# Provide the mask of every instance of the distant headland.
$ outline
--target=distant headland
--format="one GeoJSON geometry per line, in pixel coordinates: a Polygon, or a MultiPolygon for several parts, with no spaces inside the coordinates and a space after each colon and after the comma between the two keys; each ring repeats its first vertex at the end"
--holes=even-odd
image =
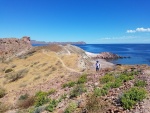
{"type": "Polygon", "coordinates": [[[63,44],[61,45],[69,44],[85,44],[87,43],[83,41],[71,42],[49,42],[41,41],[31,40],[31,44],[63,44]]]}

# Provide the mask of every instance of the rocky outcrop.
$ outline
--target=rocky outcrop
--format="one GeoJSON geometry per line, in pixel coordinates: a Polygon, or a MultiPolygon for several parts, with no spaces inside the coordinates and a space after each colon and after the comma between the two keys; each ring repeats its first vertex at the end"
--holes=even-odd
{"type": "Polygon", "coordinates": [[[14,38],[1,38],[0,41],[0,58],[1,60],[10,58],[14,56],[17,56],[24,53],[28,50],[32,48],[32,46],[30,42],[30,37],[25,36],[20,39],[14,38]]]}
{"type": "Polygon", "coordinates": [[[120,56],[116,54],[108,52],[103,52],[99,54],[98,54],[95,56],[92,57],[94,58],[107,59],[112,59],[125,58],[129,58],[131,57],[126,57],[120,56]]]}
{"type": "Polygon", "coordinates": [[[97,56],[98,58],[107,59],[113,59],[122,58],[122,57],[116,54],[108,52],[103,52],[98,55],[97,56]]]}

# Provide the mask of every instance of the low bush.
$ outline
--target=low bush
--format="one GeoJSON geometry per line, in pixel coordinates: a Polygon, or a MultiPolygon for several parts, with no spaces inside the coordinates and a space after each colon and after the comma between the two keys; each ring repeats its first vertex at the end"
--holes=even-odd
{"type": "Polygon", "coordinates": [[[27,93],[25,94],[20,96],[19,99],[20,100],[26,100],[29,96],[27,93]]]}
{"type": "Polygon", "coordinates": [[[67,94],[65,94],[61,95],[61,97],[57,100],[60,102],[64,99],[68,98],[67,97],[67,94]]]}
{"type": "Polygon", "coordinates": [[[129,77],[130,76],[137,75],[140,73],[137,71],[130,71],[132,72],[128,72],[129,77]]]}
{"type": "Polygon", "coordinates": [[[128,75],[127,73],[125,74],[126,73],[122,74],[117,78],[120,79],[122,82],[126,82],[135,78],[134,77],[133,75],[128,75]]]}
{"type": "Polygon", "coordinates": [[[103,89],[108,90],[111,88],[112,82],[110,82],[106,83],[103,87],[103,89]]]}
{"type": "Polygon", "coordinates": [[[0,113],[5,113],[8,109],[9,111],[9,105],[7,105],[3,103],[0,102],[0,113]]]}
{"type": "Polygon", "coordinates": [[[110,84],[110,87],[113,88],[117,88],[121,86],[122,85],[122,81],[119,79],[115,79],[115,81],[110,84]]]}
{"type": "Polygon", "coordinates": [[[50,100],[50,102],[48,106],[46,108],[47,111],[52,112],[53,112],[58,103],[58,101],[54,99],[52,100],[50,100]]]}
{"type": "Polygon", "coordinates": [[[84,74],[78,79],[77,84],[81,84],[87,82],[87,74],[84,74]]]}
{"type": "Polygon", "coordinates": [[[17,104],[18,107],[20,108],[24,108],[25,109],[33,105],[34,105],[35,99],[34,97],[30,97],[25,94],[26,95],[21,96],[18,101],[17,104]]]}
{"type": "Polygon", "coordinates": [[[105,101],[100,97],[95,95],[96,94],[90,94],[92,95],[88,96],[87,100],[86,107],[88,113],[106,113],[107,109],[107,108],[111,108],[109,106],[109,103],[105,101]]]}
{"type": "Polygon", "coordinates": [[[55,89],[51,89],[46,93],[49,95],[53,94],[57,91],[55,89]]]}
{"type": "Polygon", "coordinates": [[[35,103],[34,103],[36,107],[38,107],[42,105],[47,103],[49,100],[47,96],[48,94],[45,92],[40,91],[36,93],[35,98],[35,103]]]}
{"type": "Polygon", "coordinates": [[[63,88],[68,87],[69,87],[69,88],[74,86],[76,83],[77,82],[71,81],[70,82],[63,84],[63,88]]]}
{"type": "Polygon", "coordinates": [[[5,76],[6,79],[10,82],[12,82],[24,77],[28,72],[28,69],[23,69],[21,70],[20,70],[17,72],[10,73],[5,76]]]}
{"type": "Polygon", "coordinates": [[[11,69],[6,69],[5,72],[6,73],[12,72],[14,70],[10,68],[11,69]]]}
{"type": "Polygon", "coordinates": [[[34,77],[33,81],[35,81],[41,78],[41,76],[39,75],[35,77],[34,77]]]}
{"type": "Polygon", "coordinates": [[[101,89],[99,88],[95,88],[94,91],[94,95],[97,96],[101,96],[102,94],[101,93],[101,89]]]}
{"type": "Polygon", "coordinates": [[[136,87],[134,87],[130,89],[126,92],[125,92],[121,98],[121,102],[124,109],[130,109],[138,102],[144,99],[145,97],[146,99],[146,93],[147,93],[145,89],[136,87]]]}
{"type": "Polygon", "coordinates": [[[104,89],[101,89],[101,95],[104,96],[108,94],[108,90],[104,89]]]}
{"type": "Polygon", "coordinates": [[[134,86],[141,87],[145,87],[147,85],[146,81],[141,80],[137,80],[134,85],[134,86]]]}
{"type": "Polygon", "coordinates": [[[22,112],[25,113],[43,113],[45,111],[46,107],[46,106],[42,105],[44,106],[35,107],[31,108],[26,112],[22,112]]]}
{"type": "Polygon", "coordinates": [[[85,92],[86,92],[86,88],[85,88],[84,84],[80,84],[78,85],[72,90],[70,94],[70,98],[76,97],[80,95],[85,92]]]}
{"type": "Polygon", "coordinates": [[[111,82],[115,80],[115,77],[113,75],[107,74],[101,78],[100,79],[101,84],[102,83],[106,83],[111,82]]]}
{"type": "Polygon", "coordinates": [[[65,109],[64,113],[72,113],[76,110],[77,106],[77,104],[72,102],[73,103],[70,103],[68,107],[65,109]]]}
{"type": "Polygon", "coordinates": [[[94,91],[94,95],[97,96],[104,96],[108,94],[108,90],[110,89],[105,88],[99,89],[101,88],[95,88],[94,91]]]}
{"type": "Polygon", "coordinates": [[[4,97],[6,93],[6,90],[4,88],[0,87],[0,98],[4,97]]]}

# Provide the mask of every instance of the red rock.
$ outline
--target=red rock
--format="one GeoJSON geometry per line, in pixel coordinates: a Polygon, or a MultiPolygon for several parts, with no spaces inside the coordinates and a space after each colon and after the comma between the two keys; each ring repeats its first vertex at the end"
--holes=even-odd
{"type": "Polygon", "coordinates": [[[6,59],[14,56],[19,56],[17,55],[22,54],[24,53],[28,50],[32,48],[32,46],[30,42],[30,37],[26,37],[28,36],[21,38],[23,39],[11,38],[4,38],[0,39],[0,58],[6,59]]]}

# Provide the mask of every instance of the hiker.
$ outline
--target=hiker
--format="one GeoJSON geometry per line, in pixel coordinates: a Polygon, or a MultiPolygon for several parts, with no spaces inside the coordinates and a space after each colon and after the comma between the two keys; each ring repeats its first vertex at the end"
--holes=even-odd
{"type": "Polygon", "coordinates": [[[99,71],[100,69],[100,65],[99,61],[96,61],[96,71],[99,71]]]}

